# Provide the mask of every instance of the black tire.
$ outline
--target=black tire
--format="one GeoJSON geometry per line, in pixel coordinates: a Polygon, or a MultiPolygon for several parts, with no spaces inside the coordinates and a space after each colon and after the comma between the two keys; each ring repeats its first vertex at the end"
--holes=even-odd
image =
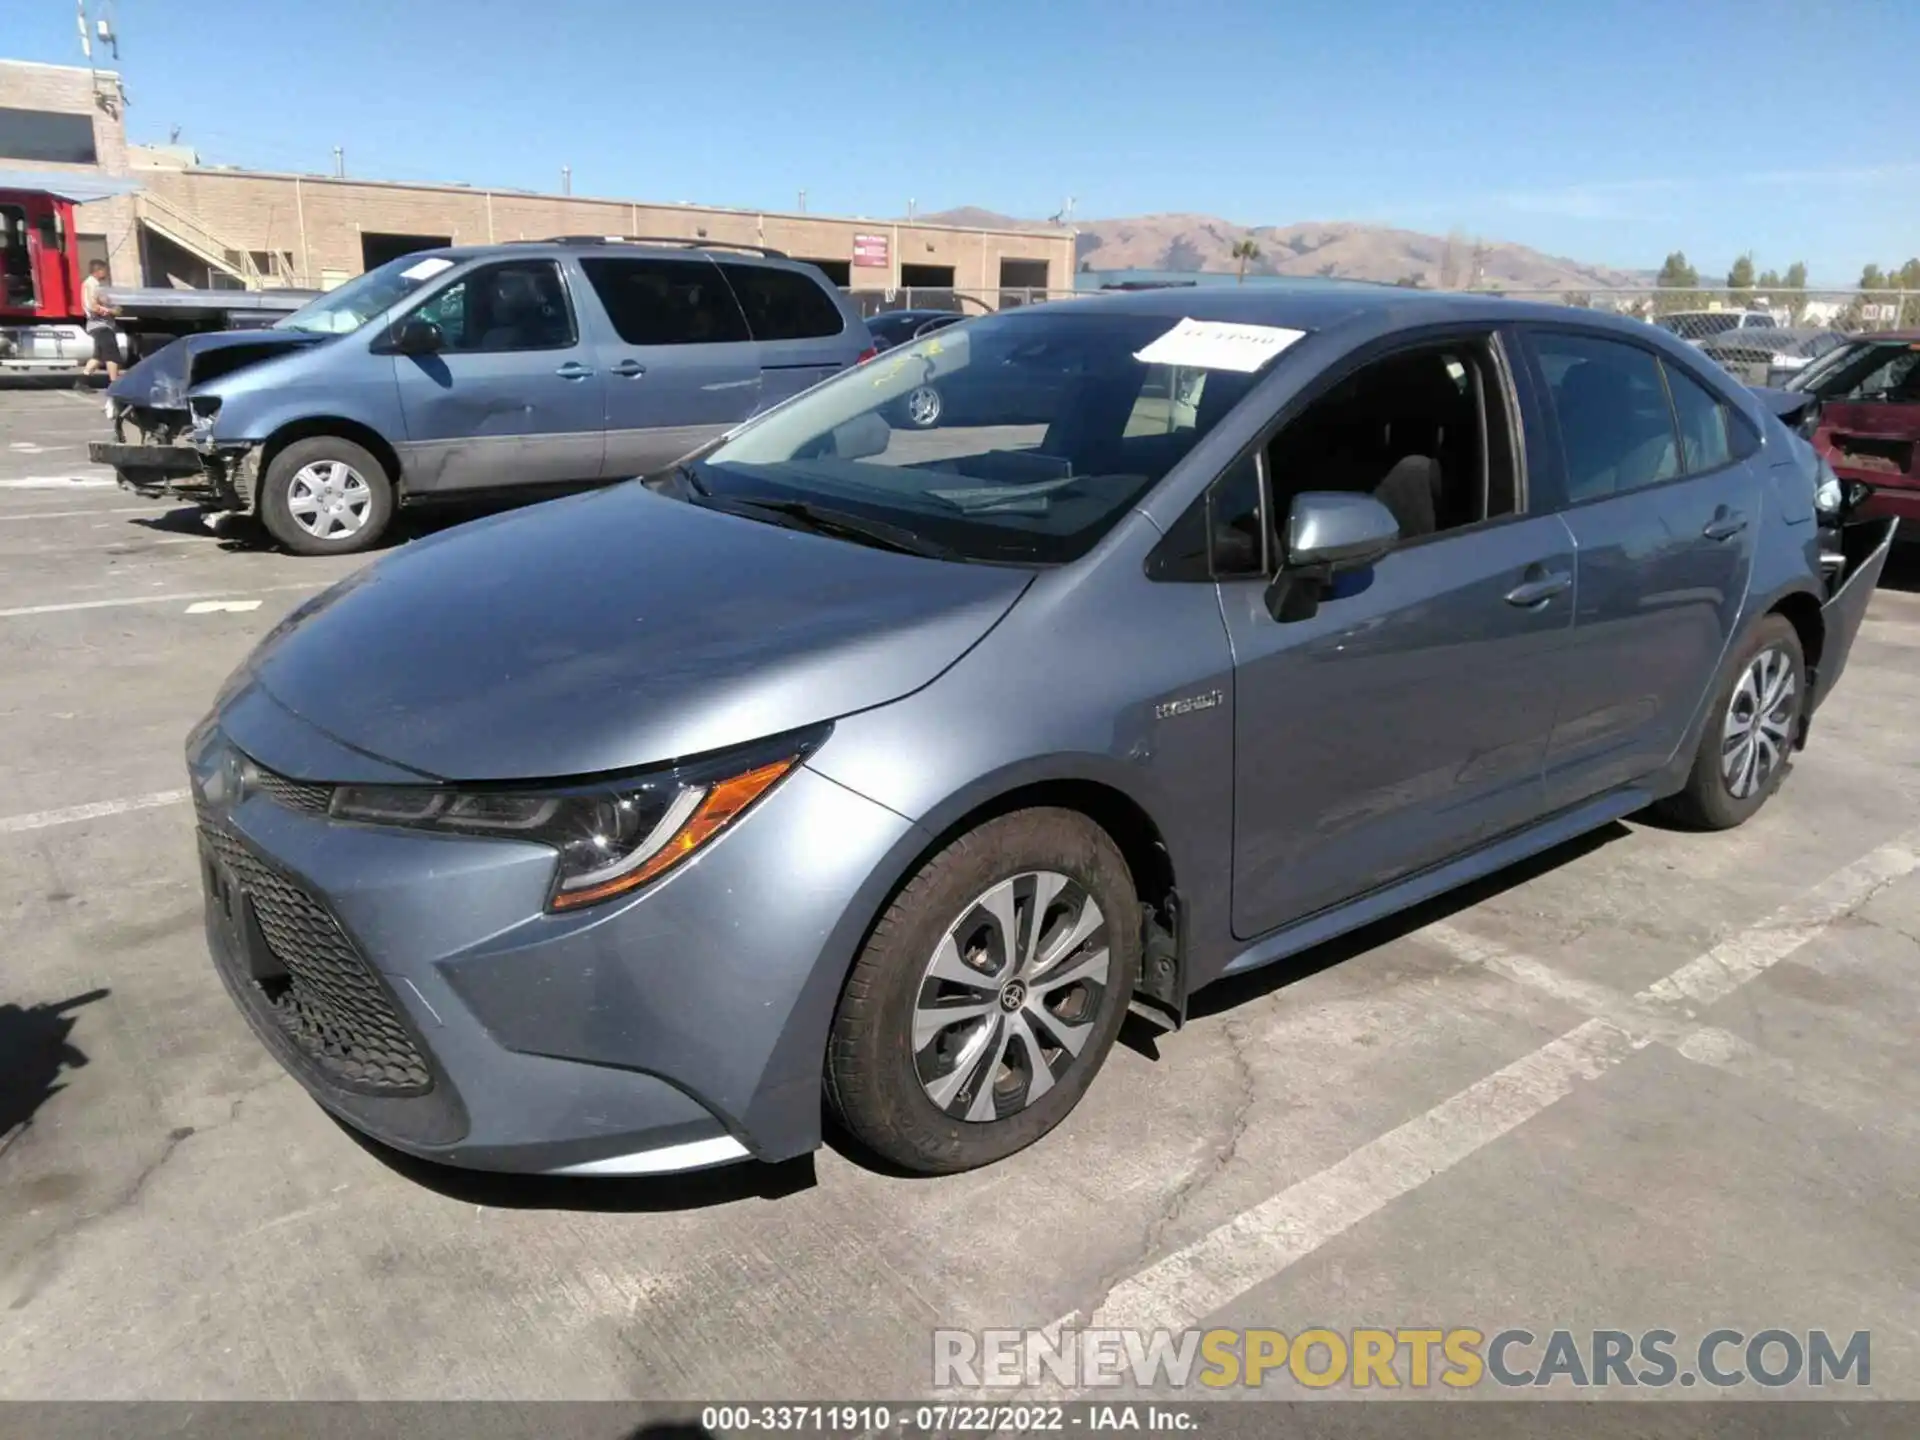
{"type": "MultiPolygon", "coordinates": [[[[998,817],[957,838],[914,874],[877,924],[844,986],[830,1034],[825,1070],[828,1102],[849,1131],[878,1155],[910,1172],[952,1173],[990,1164],[1035,1142],[1062,1121],[1083,1096],[1116,1040],[1133,989],[1140,953],[1139,909],[1129,869],[1108,834],[1081,814],[1063,809],[1035,808],[998,817]],[[1023,1034],[1047,1036],[1047,1022],[1031,1023],[1032,1007],[1014,1012],[994,976],[978,988],[988,1009],[981,1022],[1012,1034],[1007,1063],[970,1066],[987,1091],[969,1079],[947,1109],[937,1105],[927,1086],[960,1072],[950,1057],[973,1032],[965,1021],[937,1035],[915,1054],[915,1015],[922,998],[954,988],[929,976],[927,969],[951,930],[987,914],[976,903],[1009,878],[1048,872],[1069,882],[1035,922],[1032,891],[1013,908],[1021,949],[1043,956],[1048,943],[1070,940],[1076,908],[1090,898],[1105,922],[1048,968],[1038,968],[1030,999],[1058,1018],[1071,1012],[1071,1031],[1085,1035],[1076,1054],[1063,1044],[1047,1055],[1029,1056],[1023,1034]],[[1103,983],[1076,982],[1041,998],[1046,977],[1064,975],[1093,957],[1103,942],[1109,957],[1103,983]],[[1026,1104],[1035,1072],[1022,1066],[1033,1061],[1046,1065],[1050,1088],[1026,1104]],[[999,1114],[974,1120],[956,1112],[986,1103],[999,1114]]],[[[998,924],[983,929],[990,949],[998,924]]],[[[1002,1031],[996,1028],[982,1044],[992,1046],[1002,1031]]]]}
{"type": "Polygon", "coordinates": [[[355,553],[366,549],[380,540],[393,514],[394,500],[392,481],[386,469],[366,448],[338,436],[317,436],[295,441],[280,450],[266,468],[256,508],[269,533],[287,550],[304,556],[355,553]],[[363,517],[352,532],[326,537],[309,531],[293,517],[291,490],[295,481],[309,466],[339,463],[363,482],[369,494],[363,517]]]}
{"type": "Polygon", "coordinates": [[[1727,676],[1716,691],[1684,789],[1657,804],[1656,811],[1670,821],[1695,830],[1724,830],[1740,825],[1756,813],[1779,786],[1790,768],[1792,745],[1797,742],[1808,697],[1806,667],[1800,639],[1792,624],[1784,616],[1769,614],[1751,630],[1735,654],[1727,676]],[[1764,654],[1785,657],[1791,679],[1790,710],[1774,706],[1773,721],[1783,726],[1789,738],[1771,765],[1759,764],[1750,790],[1738,794],[1740,776],[1730,780],[1726,772],[1727,727],[1737,696],[1744,711],[1749,705],[1741,686],[1764,654]]]}

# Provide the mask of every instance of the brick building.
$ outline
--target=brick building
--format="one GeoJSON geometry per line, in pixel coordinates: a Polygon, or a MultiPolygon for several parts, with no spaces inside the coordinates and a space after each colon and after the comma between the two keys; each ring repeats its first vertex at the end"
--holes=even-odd
{"type": "Polygon", "coordinates": [[[0,60],[0,167],[73,170],[135,179],[142,188],[134,195],[82,206],[77,220],[85,251],[105,254],[119,283],[329,287],[411,249],[571,234],[627,234],[766,245],[820,265],[836,283],[860,293],[921,286],[984,293],[991,304],[1001,291],[1073,287],[1074,239],[1067,229],[998,230],[544,194],[534,192],[248,171],[204,164],[181,147],[128,145],[119,77],[111,71],[0,60]]]}

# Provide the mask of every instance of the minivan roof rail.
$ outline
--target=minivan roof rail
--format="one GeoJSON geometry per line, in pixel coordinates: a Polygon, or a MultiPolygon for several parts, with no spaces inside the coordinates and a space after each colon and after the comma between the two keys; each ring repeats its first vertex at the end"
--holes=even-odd
{"type": "Polygon", "coordinates": [[[607,234],[573,234],[548,237],[542,240],[523,240],[509,243],[532,243],[576,245],[605,244],[668,245],[699,249],[725,249],[745,251],[773,258],[788,258],[786,252],[755,244],[722,240],[691,239],[687,237],[645,236],[607,234]]]}

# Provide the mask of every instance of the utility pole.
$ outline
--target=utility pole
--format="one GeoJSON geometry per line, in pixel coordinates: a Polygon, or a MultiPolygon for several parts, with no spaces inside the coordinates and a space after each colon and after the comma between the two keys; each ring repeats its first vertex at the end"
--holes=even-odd
{"type": "Polygon", "coordinates": [[[336,145],[331,149],[334,161],[334,172],[335,178],[344,178],[344,156],[343,147],[336,145]]]}
{"type": "Polygon", "coordinates": [[[798,190],[797,202],[798,212],[802,214],[806,213],[806,199],[807,193],[805,189],[798,190]]]}
{"type": "Polygon", "coordinates": [[[571,165],[562,165],[561,170],[561,194],[566,195],[571,195],[571,165]]]}

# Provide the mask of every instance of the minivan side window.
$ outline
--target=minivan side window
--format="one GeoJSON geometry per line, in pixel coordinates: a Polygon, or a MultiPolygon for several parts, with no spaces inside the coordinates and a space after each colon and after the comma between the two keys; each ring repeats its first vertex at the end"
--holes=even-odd
{"type": "Polygon", "coordinates": [[[429,321],[441,330],[443,353],[486,353],[570,348],[577,340],[574,318],[557,265],[550,260],[508,262],[477,269],[434,295],[417,309],[415,317],[429,321]]]}
{"type": "Polygon", "coordinates": [[[1675,366],[1663,362],[1680,434],[1685,472],[1692,474],[1718,469],[1730,463],[1733,457],[1729,434],[1729,418],[1725,406],[1703,386],[1675,366]]]}
{"type": "Polygon", "coordinates": [[[1533,346],[1557,416],[1565,463],[1567,502],[1574,503],[1632,491],[1677,477],[1680,472],[1679,448],[1658,358],[1636,345],[1585,335],[1548,331],[1534,335],[1533,346]]]}
{"type": "Polygon", "coordinates": [[[621,340],[633,345],[667,345],[746,342],[750,339],[747,324],[717,266],[703,258],[682,261],[617,257],[582,257],[580,264],[621,340]]]}
{"type": "Polygon", "coordinates": [[[765,341],[823,338],[839,335],[847,327],[842,313],[817,282],[798,272],[768,266],[722,261],[719,265],[745,313],[754,339],[765,341]]]}

